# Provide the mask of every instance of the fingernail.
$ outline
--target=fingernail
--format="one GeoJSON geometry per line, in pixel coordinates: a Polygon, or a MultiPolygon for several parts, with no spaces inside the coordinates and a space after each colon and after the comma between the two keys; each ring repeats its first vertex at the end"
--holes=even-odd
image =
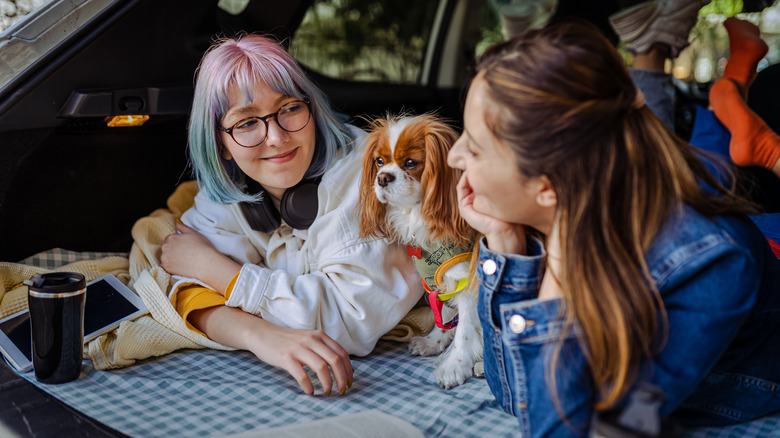
{"type": "Polygon", "coordinates": [[[331,394],[331,390],[329,390],[325,393],[326,397],[329,397],[331,394]]]}
{"type": "Polygon", "coordinates": [[[348,388],[344,388],[340,390],[340,394],[343,395],[346,393],[346,389],[348,388]]]}
{"type": "Polygon", "coordinates": [[[347,388],[351,388],[353,383],[352,379],[351,378],[348,382],[347,388]]]}

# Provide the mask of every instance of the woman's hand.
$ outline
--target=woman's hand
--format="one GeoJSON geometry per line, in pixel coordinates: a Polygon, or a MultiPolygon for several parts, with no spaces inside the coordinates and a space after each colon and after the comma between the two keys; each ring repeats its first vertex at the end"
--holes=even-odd
{"type": "Polygon", "coordinates": [[[305,330],[280,327],[237,308],[221,306],[191,312],[188,319],[193,325],[202,331],[211,339],[224,345],[250,351],[265,363],[282,368],[292,375],[306,394],[313,395],[314,387],[304,367],[307,367],[316,373],[324,394],[330,395],[334,377],[339,391],[343,395],[352,384],[353,372],[348,353],[334,340],[320,330],[305,330]]]}
{"type": "Polygon", "coordinates": [[[522,225],[505,222],[477,211],[473,206],[475,195],[468,181],[467,172],[463,172],[457,187],[458,207],[463,218],[476,230],[485,235],[489,248],[493,251],[504,253],[525,255],[527,251],[526,246],[526,230],[522,225]]]}
{"type": "Polygon", "coordinates": [[[343,395],[352,384],[353,372],[348,354],[337,342],[320,330],[300,330],[275,326],[266,331],[263,342],[258,342],[257,348],[250,349],[260,360],[283,369],[293,376],[305,393],[310,395],[314,394],[314,387],[304,367],[305,366],[315,372],[322,386],[323,393],[327,396],[331,395],[331,390],[334,376],[336,381],[338,390],[343,395]]]}
{"type": "Polygon", "coordinates": [[[216,250],[209,240],[195,230],[177,221],[177,233],[166,236],[162,246],[160,260],[161,266],[170,274],[199,279],[211,287],[224,295],[226,288],[230,281],[241,268],[240,264],[216,250]]]}

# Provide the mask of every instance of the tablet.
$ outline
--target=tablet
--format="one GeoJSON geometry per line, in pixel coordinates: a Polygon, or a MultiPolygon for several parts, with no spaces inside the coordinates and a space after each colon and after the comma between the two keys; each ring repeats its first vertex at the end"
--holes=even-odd
{"type": "MultiPolygon", "coordinates": [[[[87,284],[84,321],[85,343],[117,328],[122,321],[134,319],[149,312],[142,300],[132,291],[114,276],[109,274],[87,284]]],[[[0,320],[0,349],[10,364],[22,372],[30,371],[32,367],[31,334],[28,309],[0,320]]]]}

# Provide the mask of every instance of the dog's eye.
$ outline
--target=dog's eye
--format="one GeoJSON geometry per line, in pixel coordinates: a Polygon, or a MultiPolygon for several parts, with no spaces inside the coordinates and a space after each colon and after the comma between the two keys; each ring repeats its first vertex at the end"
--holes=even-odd
{"type": "Polygon", "coordinates": [[[377,166],[378,167],[382,167],[384,164],[384,159],[380,157],[379,157],[375,159],[375,163],[377,166]]]}
{"type": "Polygon", "coordinates": [[[414,169],[417,165],[418,164],[415,160],[411,159],[407,159],[404,163],[404,168],[409,169],[414,169]]]}

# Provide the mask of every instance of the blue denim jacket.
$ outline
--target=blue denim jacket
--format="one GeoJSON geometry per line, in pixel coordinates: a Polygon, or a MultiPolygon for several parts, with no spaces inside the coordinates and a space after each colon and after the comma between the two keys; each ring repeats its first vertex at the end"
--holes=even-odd
{"type": "MultiPolygon", "coordinates": [[[[649,382],[665,391],[666,400],[660,413],[687,426],[722,425],[749,420],[780,409],[780,265],[763,236],[749,219],[732,217],[707,218],[686,206],[680,214],[668,219],[645,258],[667,309],[669,334],[664,348],[651,360],[641,365],[637,383],[649,382]]],[[[538,300],[539,272],[544,250],[540,241],[529,241],[529,256],[501,254],[490,251],[483,240],[480,246],[478,275],[480,280],[479,311],[483,329],[485,376],[496,399],[505,410],[517,417],[523,437],[587,436],[592,417],[595,394],[587,363],[576,337],[577,325],[563,338],[563,324],[558,315],[560,300],[538,300]],[[561,419],[548,389],[546,360],[562,339],[563,343],[557,370],[557,395],[567,421],[561,419]]]]}

